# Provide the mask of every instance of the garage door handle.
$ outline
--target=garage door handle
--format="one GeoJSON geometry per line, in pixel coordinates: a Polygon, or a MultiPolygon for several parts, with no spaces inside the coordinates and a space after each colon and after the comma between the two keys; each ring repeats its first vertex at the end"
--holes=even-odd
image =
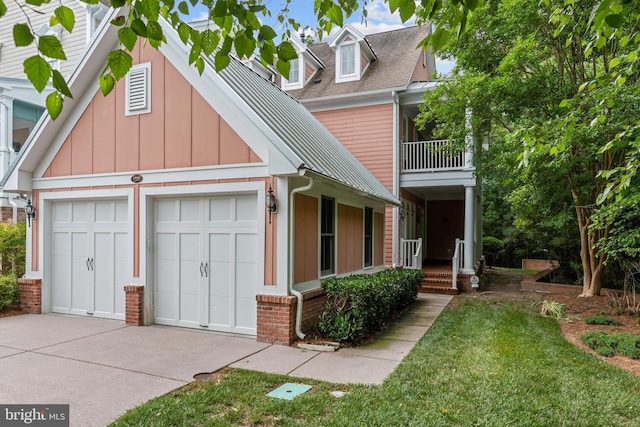
{"type": "Polygon", "coordinates": [[[86,264],[87,270],[90,270],[90,264],[89,266],[90,261],[90,258],[87,258],[86,264]]]}
{"type": "Polygon", "coordinates": [[[208,277],[208,263],[209,262],[205,263],[204,267],[205,277],[208,277]]]}
{"type": "Polygon", "coordinates": [[[203,276],[203,264],[201,261],[200,266],[200,272],[202,278],[203,276]]]}
{"type": "Polygon", "coordinates": [[[91,258],[91,262],[90,263],[91,267],[91,271],[95,270],[94,269],[94,260],[95,259],[91,258]]]}

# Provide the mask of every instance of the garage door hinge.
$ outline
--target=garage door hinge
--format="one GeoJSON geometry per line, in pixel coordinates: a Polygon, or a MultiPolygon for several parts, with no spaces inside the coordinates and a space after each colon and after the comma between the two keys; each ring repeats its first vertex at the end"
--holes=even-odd
{"type": "Polygon", "coordinates": [[[94,314],[95,313],[91,313],[87,312],[87,315],[93,316],[94,314]]]}
{"type": "Polygon", "coordinates": [[[208,325],[200,325],[200,327],[204,328],[208,328],[208,325]]]}

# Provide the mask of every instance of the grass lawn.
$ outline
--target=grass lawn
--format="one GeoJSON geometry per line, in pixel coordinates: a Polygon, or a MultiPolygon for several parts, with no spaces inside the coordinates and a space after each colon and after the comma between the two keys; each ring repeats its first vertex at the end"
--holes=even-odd
{"type": "Polygon", "coordinates": [[[531,305],[507,300],[483,300],[479,298],[456,297],[451,307],[445,310],[430,330],[382,386],[348,386],[240,370],[226,370],[218,381],[193,383],[180,390],[153,400],[129,412],[115,422],[113,426],[203,426],[207,425],[322,426],[463,426],[640,426],[640,379],[574,347],[563,339],[556,320],[541,317],[531,305]],[[302,382],[313,386],[312,390],[289,401],[266,397],[267,393],[286,382],[302,382]],[[350,391],[347,396],[337,399],[328,393],[334,390],[350,391]]]}

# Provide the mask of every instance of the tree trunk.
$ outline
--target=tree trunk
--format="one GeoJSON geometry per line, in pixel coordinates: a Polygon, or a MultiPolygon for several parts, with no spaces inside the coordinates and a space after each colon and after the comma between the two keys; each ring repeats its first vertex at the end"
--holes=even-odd
{"type": "Polygon", "coordinates": [[[589,208],[577,206],[576,210],[578,221],[581,245],[580,255],[583,268],[583,291],[578,297],[586,297],[599,296],[602,285],[602,275],[605,257],[597,255],[597,251],[594,246],[603,236],[601,232],[597,231],[590,233],[589,227],[590,219],[589,208]]]}

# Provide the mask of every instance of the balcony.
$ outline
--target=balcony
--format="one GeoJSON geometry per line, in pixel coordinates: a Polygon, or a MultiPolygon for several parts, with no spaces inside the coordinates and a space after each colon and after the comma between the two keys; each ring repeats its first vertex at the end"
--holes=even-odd
{"type": "Polygon", "coordinates": [[[401,150],[402,158],[402,173],[413,172],[458,171],[472,165],[472,159],[470,153],[461,152],[451,156],[448,148],[449,140],[432,140],[427,141],[403,142],[401,150]]]}

